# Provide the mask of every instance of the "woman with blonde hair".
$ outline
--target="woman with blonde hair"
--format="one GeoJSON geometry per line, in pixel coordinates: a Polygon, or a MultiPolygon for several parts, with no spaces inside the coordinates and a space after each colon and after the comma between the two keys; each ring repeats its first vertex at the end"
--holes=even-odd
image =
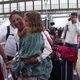
{"type": "MultiPolygon", "coordinates": [[[[22,76],[23,80],[48,80],[48,79],[50,76],[51,71],[52,69],[52,65],[51,58],[49,56],[52,51],[50,44],[48,42],[46,37],[43,32],[44,31],[42,23],[42,20],[40,14],[36,12],[32,11],[28,12],[27,12],[24,17],[23,23],[25,23],[23,27],[22,27],[18,24],[20,23],[19,16],[15,14],[13,17],[13,21],[15,21],[14,23],[15,25],[18,29],[19,33],[18,33],[20,37],[19,44],[20,44],[19,47],[19,57],[17,61],[13,62],[12,71],[15,75],[16,78],[22,76]]],[[[20,19],[22,19],[21,17],[20,19]]]]}

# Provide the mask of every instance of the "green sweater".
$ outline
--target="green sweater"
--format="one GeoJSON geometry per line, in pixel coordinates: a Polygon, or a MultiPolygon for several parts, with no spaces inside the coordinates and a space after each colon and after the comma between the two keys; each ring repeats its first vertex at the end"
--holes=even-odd
{"type": "MultiPolygon", "coordinates": [[[[19,76],[19,73],[22,72],[22,74],[26,76],[26,75],[31,77],[34,76],[34,77],[39,76],[43,76],[43,75],[47,77],[49,76],[52,69],[52,63],[50,58],[45,58],[47,59],[43,60],[42,61],[32,65],[30,65],[21,60],[20,60],[17,62],[13,64],[13,71],[15,75],[19,76]]],[[[20,55],[19,53],[20,58],[28,58],[33,56],[37,56],[36,57],[42,54],[44,47],[44,42],[43,37],[41,33],[34,33],[36,34],[32,34],[24,37],[20,39],[20,55]]]]}

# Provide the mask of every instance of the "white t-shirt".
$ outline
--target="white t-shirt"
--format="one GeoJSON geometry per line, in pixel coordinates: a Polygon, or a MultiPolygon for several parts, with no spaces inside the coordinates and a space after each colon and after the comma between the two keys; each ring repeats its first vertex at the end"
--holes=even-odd
{"type": "MultiPolygon", "coordinates": [[[[77,40],[77,36],[80,32],[80,23],[79,22],[75,24],[72,24],[70,20],[67,24],[68,25],[68,29],[66,35],[65,42],[72,44],[78,44],[77,40]]],[[[62,39],[63,38],[65,31],[65,27],[62,35],[62,39]]]]}
{"type": "Polygon", "coordinates": [[[7,40],[5,46],[4,51],[7,56],[15,57],[13,56],[15,56],[17,51],[17,47],[16,42],[17,44],[18,40],[17,36],[14,36],[10,35],[7,40]]]}
{"type": "Polygon", "coordinates": [[[17,29],[13,28],[10,24],[10,34],[14,34],[12,35],[14,36],[10,35],[9,36],[7,40],[6,41],[7,28],[6,26],[6,29],[3,29],[1,34],[0,37],[0,46],[1,44],[4,50],[5,54],[7,54],[7,56],[9,56],[14,57],[16,53],[16,43],[18,40],[19,39],[17,33],[17,29]]]}

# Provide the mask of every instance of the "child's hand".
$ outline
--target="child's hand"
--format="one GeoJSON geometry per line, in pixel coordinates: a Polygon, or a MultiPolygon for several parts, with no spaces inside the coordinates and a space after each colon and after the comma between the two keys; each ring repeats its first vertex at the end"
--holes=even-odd
{"type": "Polygon", "coordinates": [[[32,57],[26,60],[27,65],[28,64],[36,64],[38,61],[38,59],[34,57],[32,57]]]}
{"type": "Polygon", "coordinates": [[[8,61],[7,63],[6,61],[6,68],[8,69],[12,69],[12,61],[8,61]]]}

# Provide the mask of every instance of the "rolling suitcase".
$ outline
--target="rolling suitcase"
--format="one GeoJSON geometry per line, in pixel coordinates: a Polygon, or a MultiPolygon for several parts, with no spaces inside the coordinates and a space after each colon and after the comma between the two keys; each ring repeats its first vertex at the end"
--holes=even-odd
{"type": "Polygon", "coordinates": [[[73,80],[73,63],[63,60],[62,64],[61,65],[61,80],[73,80]]]}

